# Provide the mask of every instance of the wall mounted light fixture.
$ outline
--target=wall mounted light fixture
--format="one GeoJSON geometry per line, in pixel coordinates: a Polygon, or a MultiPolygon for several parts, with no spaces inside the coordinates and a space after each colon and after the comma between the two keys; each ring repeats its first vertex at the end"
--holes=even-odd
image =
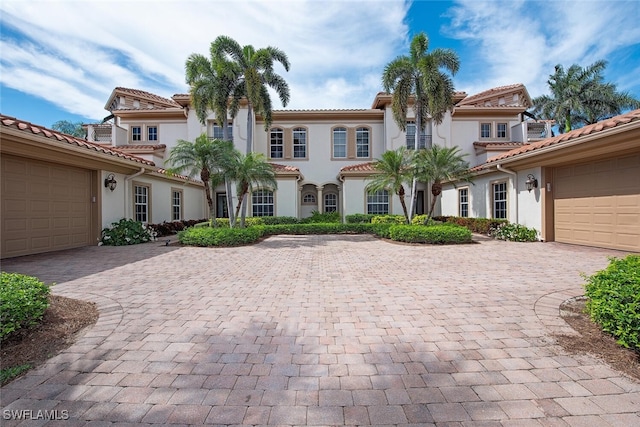
{"type": "Polygon", "coordinates": [[[111,173],[105,178],[104,183],[105,188],[109,188],[111,190],[109,191],[114,191],[117,185],[117,182],[113,173],[111,173]]]}
{"type": "Polygon", "coordinates": [[[530,192],[534,189],[538,188],[538,182],[534,175],[528,173],[526,182],[525,183],[527,190],[530,192]]]}

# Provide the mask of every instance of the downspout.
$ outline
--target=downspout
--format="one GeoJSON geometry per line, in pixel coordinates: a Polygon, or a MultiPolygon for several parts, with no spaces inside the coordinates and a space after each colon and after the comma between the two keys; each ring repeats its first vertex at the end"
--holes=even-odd
{"type": "Polygon", "coordinates": [[[296,193],[295,191],[296,196],[295,200],[296,206],[296,215],[299,220],[301,217],[301,192],[299,184],[304,178],[302,174],[299,174],[297,178],[296,179],[296,193]]]}
{"type": "Polygon", "coordinates": [[[125,176],[124,195],[125,216],[130,219],[132,218],[132,205],[130,202],[128,192],[129,187],[128,184],[134,178],[141,175],[145,173],[145,168],[141,168],[138,172],[134,173],[135,174],[125,176]]]}
{"type": "Polygon", "coordinates": [[[345,217],[344,212],[345,204],[344,206],[345,194],[345,184],[344,186],[345,181],[344,177],[339,174],[338,174],[337,178],[341,183],[342,191],[338,191],[341,196],[341,197],[339,201],[340,214],[343,223],[345,223],[345,217]]]}
{"type": "Polygon", "coordinates": [[[515,171],[502,167],[502,165],[501,164],[497,164],[497,169],[502,172],[512,175],[514,184],[513,186],[515,194],[515,210],[516,214],[515,219],[515,223],[517,224],[519,223],[518,218],[519,214],[518,203],[517,182],[517,174],[515,171]]]}

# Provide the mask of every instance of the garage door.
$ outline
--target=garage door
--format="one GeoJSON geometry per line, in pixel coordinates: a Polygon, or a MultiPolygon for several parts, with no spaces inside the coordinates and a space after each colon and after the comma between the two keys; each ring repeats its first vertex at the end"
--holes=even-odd
{"type": "Polygon", "coordinates": [[[2,258],[90,245],[91,209],[90,201],[91,191],[91,171],[83,169],[65,166],[6,155],[2,155],[1,164],[2,198],[2,236],[1,240],[2,258]]]}
{"type": "Polygon", "coordinates": [[[554,172],[554,205],[555,239],[560,242],[640,252],[640,154],[556,168],[554,172]]]}

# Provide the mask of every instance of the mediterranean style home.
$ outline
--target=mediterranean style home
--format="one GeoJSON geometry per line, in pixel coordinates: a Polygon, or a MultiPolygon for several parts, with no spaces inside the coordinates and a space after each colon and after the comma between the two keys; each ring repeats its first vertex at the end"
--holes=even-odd
{"type": "MultiPolygon", "coordinates": [[[[476,176],[472,183],[446,183],[435,214],[459,216],[503,218],[539,230],[540,239],[640,252],[640,110],[558,136],[552,135],[550,122],[535,120],[527,111],[531,106],[531,97],[522,83],[493,88],[471,96],[456,91],[453,106],[440,125],[429,121],[417,148],[431,144],[460,147],[476,176]]],[[[202,218],[207,212],[201,183],[163,173],[170,151],[179,139],[193,141],[204,132],[211,138],[222,138],[221,122],[212,112],[202,124],[191,107],[189,94],[176,94],[169,99],[140,90],[115,87],[105,106],[109,115],[103,124],[87,125],[87,140],[80,140],[4,116],[2,130],[2,257],[94,243],[100,229],[122,216],[148,222],[202,218]],[[90,223],[87,238],[72,239],[73,230],[61,231],[58,238],[51,221],[47,233],[40,230],[37,219],[17,224],[6,213],[13,210],[15,218],[25,217],[26,203],[43,203],[54,213],[61,193],[82,193],[73,189],[78,179],[45,178],[35,185],[22,184],[37,175],[29,171],[34,168],[48,168],[50,178],[60,170],[86,174],[83,197],[91,200],[71,223],[90,223]],[[25,200],[6,204],[11,191],[24,194],[25,200]],[[10,250],[6,230],[15,230],[14,249],[10,250]],[[48,201],[40,202],[39,188],[47,188],[48,201]],[[113,192],[106,183],[112,177],[118,183],[113,192]],[[5,158],[18,166],[5,168],[5,158]],[[33,244],[15,243],[30,238],[33,244]],[[53,244],[57,239],[66,243],[62,246],[53,244]]],[[[248,215],[308,217],[313,212],[339,212],[342,217],[355,213],[402,214],[398,197],[385,191],[369,192],[366,185],[374,172],[373,163],[383,152],[403,146],[416,150],[415,126],[410,115],[406,131],[401,131],[393,119],[390,94],[377,93],[370,108],[341,110],[275,110],[268,130],[259,114],[252,122],[253,150],[264,154],[276,172],[278,187],[256,189],[249,199],[248,215]]],[[[247,105],[242,105],[236,117],[227,117],[235,147],[243,153],[247,145],[247,105]]],[[[417,189],[415,214],[425,213],[431,196],[429,187],[421,184],[417,189]]],[[[227,216],[225,187],[219,186],[214,195],[217,217],[227,216]]]]}

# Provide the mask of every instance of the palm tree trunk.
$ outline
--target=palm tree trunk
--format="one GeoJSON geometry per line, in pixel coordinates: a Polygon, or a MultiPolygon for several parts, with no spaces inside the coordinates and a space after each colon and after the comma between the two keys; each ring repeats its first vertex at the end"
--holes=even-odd
{"type": "Polygon", "coordinates": [[[226,199],[227,203],[227,208],[229,219],[230,228],[231,227],[233,227],[234,223],[234,217],[232,201],[232,197],[231,193],[232,189],[231,182],[229,179],[225,178],[226,199]]]}
{"type": "Polygon", "coordinates": [[[442,191],[442,185],[439,181],[435,181],[432,185],[431,190],[432,196],[432,200],[431,200],[429,213],[426,219],[425,220],[425,226],[428,222],[430,218],[431,219],[436,204],[437,198],[441,193],[442,191]]]}
{"type": "Polygon", "coordinates": [[[410,225],[410,220],[405,200],[405,193],[404,186],[401,185],[399,189],[397,194],[398,194],[405,218],[406,223],[410,225]]]}
{"type": "Polygon", "coordinates": [[[244,201],[245,196],[246,192],[245,194],[244,192],[238,196],[238,203],[236,207],[234,218],[235,218],[234,223],[234,227],[236,222],[240,212],[241,207],[244,201]]]}
{"type": "Polygon", "coordinates": [[[211,193],[210,180],[210,173],[208,169],[205,168],[201,170],[200,176],[204,186],[206,198],[209,209],[209,218],[213,226],[217,227],[217,222],[215,216],[215,210],[213,201],[211,193]]]}

